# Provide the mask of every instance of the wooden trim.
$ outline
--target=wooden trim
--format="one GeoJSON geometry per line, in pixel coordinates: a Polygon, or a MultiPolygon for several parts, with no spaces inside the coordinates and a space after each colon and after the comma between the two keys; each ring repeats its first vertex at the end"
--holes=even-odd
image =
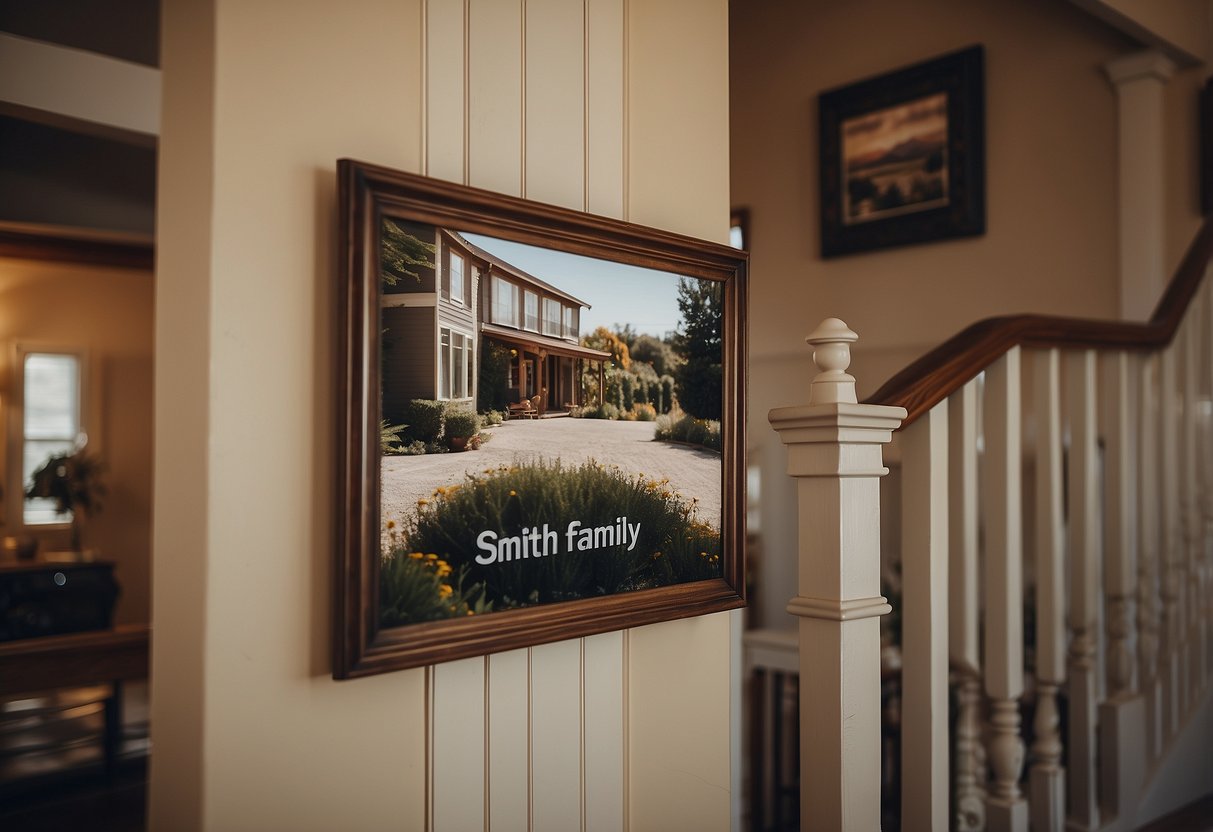
{"type": "Polygon", "coordinates": [[[150,628],[146,624],[120,626],[113,629],[17,640],[0,644],[0,696],[62,687],[109,683],[116,680],[147,678],[149,659],[150,628]]]}
{"type": "Polygon", "coordinates": [[[864,403],[900,406],[909,411],[901,430],[960,388],[1013,347],[1156,350],[1170,343],[1213,258],[1213,221],[1206,220],[1191,245],[1149,322],[1143,323],[1060,317],[1030,314],[989,318],[972,325],[921,357],[895,375],[864,403]]]}
{"type": "Polygon", "coordinates": [[[334,595],[333,676],[342,680],[744,607],[745,421],[746,278],[749,255],[729,247],[638,225],[348,160],[338,161],[339,206],[339,321],[337,550],[334,595]],[[375,248],[382,216],[404,219],[722,283],[724,308],[722,374],[721,577],[599,597],[496,612],[489,617],[459,618],[380,630],[378,623],[380,544],[380,285],[375,248]]]}
{"type": "Polygon", "coordinates": [[[22,259],[67,262],[151,270],[154,264],[154,247],[152,242],[123,235],[111,235],[74,229],[50,228],[0,223],[0,257],[22,259]]]}

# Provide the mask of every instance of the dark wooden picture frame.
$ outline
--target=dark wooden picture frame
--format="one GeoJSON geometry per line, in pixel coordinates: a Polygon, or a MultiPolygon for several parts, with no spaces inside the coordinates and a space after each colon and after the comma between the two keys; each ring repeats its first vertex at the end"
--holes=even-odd
{"type": "Polygon", "coordinates": [[[823,258],[949,238],[981,235],[985,230],[984,123],[984,50],[976,46],[824,93],[819,96],[821,252],[823,258]]]}
{"type": "Polygon", "coordinates": [[[340,258],[339,423],[339,463],[333,651],[333,676],[341,680],[737,608],[744,605],[745,320],[747,255],[730,247],[641,226],[349,160],[338,161],[340,258]],[[380,228],[384,218],[463,232],[719,283],[722,315],[719,577],[496,611],[489,614],[380,627],[379,577],[384,531],[381,515],[381,329],[380,228]]]}

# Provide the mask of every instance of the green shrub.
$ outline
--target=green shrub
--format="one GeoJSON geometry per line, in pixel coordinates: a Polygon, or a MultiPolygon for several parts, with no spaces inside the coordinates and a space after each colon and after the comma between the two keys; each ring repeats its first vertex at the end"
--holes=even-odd
{"type": "Polygon", "coordinates": [[[512,360],[509,347],[489,338],[481,338],[481,345],[477,392],[478,406],[485,409],[506,410],[509,402],[508,376],[510,364],[512,360]]]}
{"type": "MultiPolygon", "coordinates": [[[[420,500],[402,537],[402,551],[433,553],[458,573],[466,586],[484,589],[484,599],[496,609],[611,594],[719,576],[720,535],[717,529],[696,519],[694,505],[670,490],[668,480],[654,480],[591,461],[576,467],[565,467],[558,462],[489,469],[460,486],[438,489],[432,500],[420,500]],[[485,552],[477,546],[477,539],[486,529],[503,538],[519,535],[525,527],[543,530],[545,526],[557,536],[548,556],[481,565],[475,558],[485,552]],[[612,526],[620,516],[639,526],[637,540],[631,549],[622,544],[584,551],[569,551],[567,527],[575,519],[585,528],[612,526]]],[[[402,606],[388,593],[381,603],[384,609],[402,606]]]]}
{"type": "Polygon", "coordinates": [[[467,585],[465,570],[454,571],[450,565],[433,553],[410,552],[398,544],[389,547],[380,564],[380,626],[387,627],[479,614],[491,611],[492,605],[485,600],[483,586],[478,584],[467,585]]]}
{"type": "Polygon", "coordinates": [[[508,417],[507,412],[491,409],[482,414],[483,426],[496,426],[502,424],[508,417]]]}
{"type": "Polygon", "coordinates": [[[662,413],[669,413],[673,411],[674,407],[674,395],[675,381],[673,377],[669,375],[663,375],[660,379],[662,400],[660,409],[662,413]]]}
{"type": "Polygon", "coordinates": [[[412,440],[411,442],[402,445],[397,449],[396,453],[400,455],[422,455],[426,453],[426,443],[419,440],[412,440]]]}
{"type": "Polygon", "coordinates": [[[633,408],[634,420],[648,422],[654,421],[657,417],[655,408],[650,404],[643,404],[637,403],[633,408]]]}
{"type": "Polygon", "coordinates": [[[656,419],[655,439],[659,440],[683,442],[703,446],[716,451],[721,450],[722,443],[720,423],[718,421],[697,419],[687,414],[678,412],[670,414],[663,414],[656,419]]]}
{"type": "Polygon", "coordinates": [[[620,380],[621,396],[620,409],[625,412],[630,412],[635,404],[635,392],[637,384],[637,377],[631,373],[622,373],[620,380]]]}
{"type": "Polygon", "coordinates": [[[444,418],[446,407],[445,403],[440,401],[420,399],[415,399],[410,401],[405,410],[404,420],[408,425],[407,434],[409,438],[428,443],[434,442],[443,435],[444,418]]]}
{"type": "Polygon", "coordinates": [[[387,420],[381,420],[380,427],[381,454],[396,454],[401,453],[400,445],[401,441],[401,434],[407,426],[405,425],[389,425],[387,420]]]}
{"type": "Polygon", "coordinates": [[[473,411],[464,407],[451,407],[446,411],[444,433],[447,438],[469,438],[475,436],[480,430],[480,417],[473,411]]]}

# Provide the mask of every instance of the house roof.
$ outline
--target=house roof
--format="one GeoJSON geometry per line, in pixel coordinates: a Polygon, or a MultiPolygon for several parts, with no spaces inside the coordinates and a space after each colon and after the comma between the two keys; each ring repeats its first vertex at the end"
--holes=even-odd
{"type": "Polygon", "coordinates": [[[591,304],[570,294],[535,276],[509,263],[481,248],[473,244],[457,232],[450,229],[441,229],[447,234],[476,257],[487,261],[491,266],[519,279],[532,284],[550,293],[568,301],[590,309],[591,304]]]}
{"type": "Polygon", "coordinates": [[[572,342],[533,333],[487,323],[481,323],[480,330],[485,335],[509,343],[538,348],[551,353],[600,361],[612,359],[612,352],[584,347],[572,342]]]}

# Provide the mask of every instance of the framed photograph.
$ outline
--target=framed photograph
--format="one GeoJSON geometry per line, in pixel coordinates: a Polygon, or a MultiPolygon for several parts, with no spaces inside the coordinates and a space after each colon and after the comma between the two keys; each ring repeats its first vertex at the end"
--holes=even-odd
{"type": "Polygon", "coordinates": [[[821,256],[825,257],[956,237],[981,235],[985,230],[983,48],[977,46],[819,95],[821,219],[821,256]]]}
{"type": "Polygon", "coordinates": [[[727,246],[348,160],[338,162],[340,198],[340,452],[333,676],[340,678],[369,675],[744,606],[744,390],[746,254],[727,246]]]}

